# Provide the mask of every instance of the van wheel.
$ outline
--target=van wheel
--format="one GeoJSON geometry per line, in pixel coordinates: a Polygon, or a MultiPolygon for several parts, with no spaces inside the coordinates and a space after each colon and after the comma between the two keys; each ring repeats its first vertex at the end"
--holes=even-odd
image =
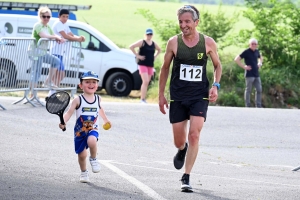
{"type": "Polygon", "coordinates": [[[17,75],[15,68],[13,64],[9,62],[2,62],[4,61],[0,62],[0,87],[4,87],[11,88],[15,87],[16,83],[16,79],[17,75]]]}
{"type": "Polygon", "coordinates": [[[117,72],[110,75],[105,85],[105,88],[108,95],[117,96],[128,96],[130,93],[132,89],[132,81],[129,76],[125,73],[121,72],[117,72]]]}

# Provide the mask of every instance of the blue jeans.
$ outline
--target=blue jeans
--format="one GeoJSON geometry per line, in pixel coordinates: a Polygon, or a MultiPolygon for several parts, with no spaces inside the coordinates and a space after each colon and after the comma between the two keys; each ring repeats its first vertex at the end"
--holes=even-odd
{"type": "Polygon", "coordinates": [[[252,88],[252,86],[254,86],[256,90],[255,97],[255,101],[256,107],[262,108],[260,107],[262,107],[261,103],[261,99],[262,89],[261,81],[260,77],[246,77],[246,87],[244,96],[245,100],[245,106],[247,107],[251,107],[250,99],[252,88]]]}
{"type": "Polygon", "coordinates": [[[49,54],[45,54],[44,56],[38,57],[38,60],[34,61],[32,67],[33,72],[31,77],[31,81],[34,83],[37,83],[41,75],[42,65],[44,63],[50,64],[52,68],[59,68],[60,66],[60,59],[54,56],[49,54]]]}

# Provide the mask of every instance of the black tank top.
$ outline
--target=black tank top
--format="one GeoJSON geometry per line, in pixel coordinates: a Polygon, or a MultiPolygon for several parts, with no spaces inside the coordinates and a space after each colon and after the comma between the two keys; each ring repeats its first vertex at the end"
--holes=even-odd
{"type": "Polygon", "coordinates": [[[139,55],[145,56],[145,58],[144,60],[140,60],[138,61],[138,65],[143,65],[149,67],[153,67],[154,65],[154,61],[155,45],[153,41],[152,42],[151,46],[150,44],[149,46],[145,40],[143,40],[143,44],[139,51],[139,55]]]}
{"type": "Polygon", "coordinates": [[[170,84],[170,94],[171,100],[179,101],[190,100],[202,99],[208,97],[209,89],[209,82],[207,78],[206,69],[207,61],[208,57],[206,54],[205,39],[203,34],[199,33],[199,41],[194,47],[190,47],[186,46],[182,39],[182,34],[179,34],[177,38],[178,47],[177,48],[177,54],[173,61],[173,65],[170,84]]]}

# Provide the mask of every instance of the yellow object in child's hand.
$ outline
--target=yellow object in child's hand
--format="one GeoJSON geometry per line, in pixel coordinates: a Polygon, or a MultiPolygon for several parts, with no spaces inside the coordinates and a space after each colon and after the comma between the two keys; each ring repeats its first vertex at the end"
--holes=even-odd
{"type": "Polygon", "coordinates": [[[103,129],[106,130],[110,129],[111,128],[111,124],[108,122],[104,124],[103,125],[103,129]]]}

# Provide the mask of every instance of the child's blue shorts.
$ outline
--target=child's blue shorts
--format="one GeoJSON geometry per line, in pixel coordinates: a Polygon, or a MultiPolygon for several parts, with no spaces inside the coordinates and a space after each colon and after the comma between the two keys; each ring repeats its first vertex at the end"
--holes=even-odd
{"type": "Polygon", "coordinates": [[[92,130],[86,134],[82,134],[82,135],[78,137],[77,137],[75,132],[75,135],[74,142],[75,146],[75,150],[76,154],[77,154],[81,153],[84,149],[88,149],[88,146],[87,141],[88,137],[93,136],[97,138],[97,142],[98,141],[99,133],[97,131],[93,130],[92,130]]]}

